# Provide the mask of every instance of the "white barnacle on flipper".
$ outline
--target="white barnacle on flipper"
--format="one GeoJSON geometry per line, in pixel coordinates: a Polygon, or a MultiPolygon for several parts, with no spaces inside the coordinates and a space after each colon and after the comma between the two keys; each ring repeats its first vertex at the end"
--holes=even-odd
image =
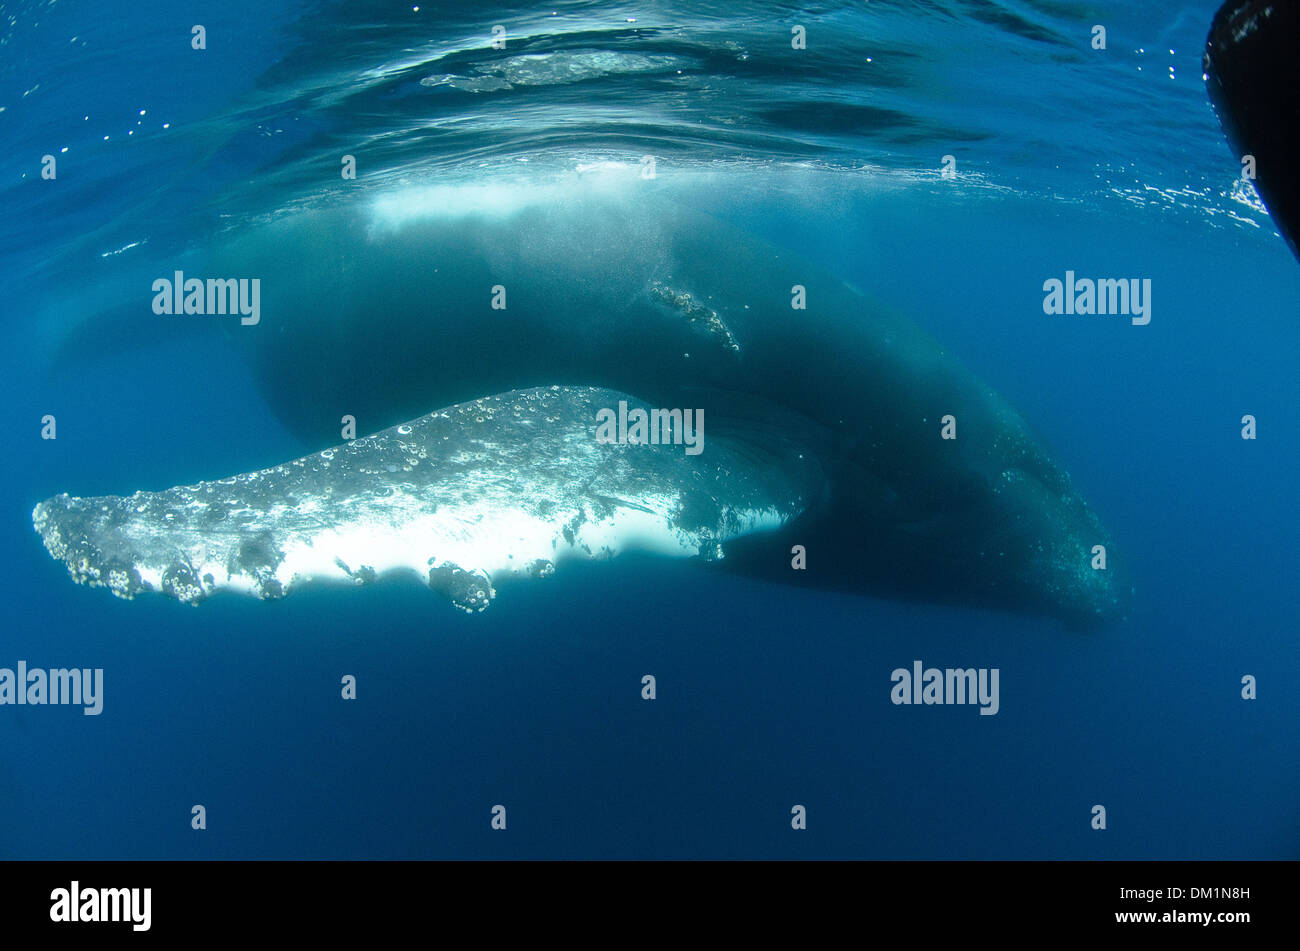
{"type": "Polygon", "coordinates": [[[819,475],[814,467],[793,467],[781,476],[749,462],[749,450],[712,435],[706,452],[688,455],[681,445],[604,444],[595,438],[596,412],[633,396],[581,386],[515,391],[454,406],[382,432],[272,468],[202,484],[205,500],[195,503],[196,486],[94,499],[57,496],[37,505],[32,518],[49,551],[81,583],[105,585],[122,598],[153,590],[193,604],[222,588],[272,599],[311,581],[363,584],[383,574],[405,573],[419,577],[461,609],[473,613],[486,609],[505,578],[545,578],[569,560],[610,558],[633,551],[669,557],[716,557],[727,538],[778,527],[803,510],[819,475]]]}

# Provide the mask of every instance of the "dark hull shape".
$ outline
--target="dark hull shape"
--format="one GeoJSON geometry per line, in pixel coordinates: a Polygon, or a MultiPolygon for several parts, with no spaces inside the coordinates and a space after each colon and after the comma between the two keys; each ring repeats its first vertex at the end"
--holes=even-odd
{"type": "Polygon", "coordinates": [[[1208,92],[1227,137],[1239,159],[1254,155],[1256,174],[1255,185],[1281,235],[1300,260],[1300,178],[1295,163],[1300,144],[1300,0],[1228,0],[1216,14],[1207,41],[1204,63],[1208,92]]]}

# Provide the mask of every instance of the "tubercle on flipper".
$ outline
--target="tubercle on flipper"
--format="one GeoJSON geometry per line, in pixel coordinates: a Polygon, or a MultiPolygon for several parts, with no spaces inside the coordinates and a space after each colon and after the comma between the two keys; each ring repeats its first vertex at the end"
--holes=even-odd
{"type": "MultiPolygon", "coordinates": [[[[486,610],[495,598],[497,592],[492,583],[491,575],[482,569],[467,570],[456,564],[447,562],[434,565],[436,558],[430,558],[428,582],[430,589],[447,598],[454,607],[470,614],[478,614],[486,610]]],[[[528,564],[522,572],[526,577],[536,579],[551,577],[555,571],[554,562],[539,557],[528,564]]]]}
{"type": "Polygon", "coordinates": [[[435,558],[429,558],[430,568],[428,576],[429,588],[445,596],[456,608],[471,614],[480,613],[488,608],[496,594],[489,575],[481,569],[467,570],[453,563],[445,562],[434,565],[435,558]]]}

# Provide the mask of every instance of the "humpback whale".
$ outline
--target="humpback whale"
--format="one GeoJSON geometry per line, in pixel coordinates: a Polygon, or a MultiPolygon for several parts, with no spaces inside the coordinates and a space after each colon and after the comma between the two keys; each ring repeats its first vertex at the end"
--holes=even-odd
{"type": "Polygon", "coordinates": [[[78,580],[128,598],[149,590],[194,603],[224,588],[272,599],[310,581],[364,583],[386,572],[414,573],[465,611],[482,611],[508,579],[543,579],[573,560],[640,552],[705,561],[724,570],[791,585],[1049,616],[1081,628],[1121,618],[1132,593],[1109,534],[1018,412],[913,322],[875,303],[810,260],[638,185],[625,190],[578,186],[557,195],[544,189],[413,188],[286,213],[241,230],[211,254],[209,274],[261,279],[261,322],[225,325],[255,366],[266,399],[286,424],[320,451],[251,473],[112,497],[53,496],[34,507],[33,523],[49,551],[78,580]],[[701,452],[685,453],[680,440],[597,439],[599,420],[622,404],[647,411],[688,408],[703,427],[701,452]],[[339,443],[339,421],[347,414],[373,435],[339,443]]]}

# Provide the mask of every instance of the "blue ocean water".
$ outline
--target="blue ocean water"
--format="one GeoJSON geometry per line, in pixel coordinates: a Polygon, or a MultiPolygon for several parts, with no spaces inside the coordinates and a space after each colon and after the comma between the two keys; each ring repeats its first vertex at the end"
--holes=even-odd
{"type": "Polygon", "coordinates": [[[33,858],[1293,858],[1300,852],[1297,609],[1293,407],[1300,404],[1295,323],[1300,270],[1247,186],[1205,99],[1199,56],[1216,3],[1071,5],[1025,0],[842,4],[572,3],[543,7],[409,3],[7,3],[0,19],[0,176],[8,342],[2,353],[8,462],[0,472],[0,555],[9,614],[0,632],[0,666],[104,668],[104,713],[89,718],[73,707],[0,707],[0,856],[33,858]],[[464,616],[409,579],[389,578],[363,589],[311,588],[270,603],[220,596],[195,608],[147,595],[129,603],[72,583],[31,528],[32,505],[57,492],[94,495],[164,487],[267,466],[318,449],[281,424],[237,346],[215,323],[181,331],[148,311],[147,285],[243,227],[297,210],[435,186],[473,196],[478,186],[569,188],[598,176],[634,180],[642,155],[654,155],[661,190],[815,260],[922,325],[1023,412],[1118,540],[1137,589],[1128,620],[1083,634],[1039,618],[776,587],[679,563],[635,558],[560,572],[545,585],[518,585],[482,616],[464,616]],[[1152,322],[1045,316],[1042,283],[1065,273],[1152,279],[1152,322]],[[914,662],[1001,670],[1000,711],[890,704],[890,672],[914,662]],[[339,179],[339,155],[360,156],[357,182],[339,179]],[[492,805],[508,806],[508,830],[490,829],[492,805]],[[357,700],[340,700],[342,675],[357,677],[357,700]],[[642,675],[657,677],[658,699],[641,700],[642,675]],[[1240,438],[1244,414],[1258,418],[1259,439],[1240,438]],[[807,807],[807,830],[791,830],[792,805],[807,807]],[[58,439],[39,438],[45,414],[57,417],[58,439]],[[57,156],[57,179],[41,179],[43,155],[57,156]],[[1241,699],[1244,675],[1258,679],[1258,700],[1241,699]],[[207,829],[191,829],[192,805],[206,806],[207,829]],[[191,48],[192,25],[206,27],[207,49],[191,48]],[[1091,48],[1095,24],[1107,27],[1107,49],[1091,48]],[[1095,804],[1106,806],[1107,829],[1090,827],[1095,804]],[[807,49],[791,48],[792,27],[805,26],[807,49]],[[506,26],[506,50],[490,48],[496,24],[506,26]]]}

